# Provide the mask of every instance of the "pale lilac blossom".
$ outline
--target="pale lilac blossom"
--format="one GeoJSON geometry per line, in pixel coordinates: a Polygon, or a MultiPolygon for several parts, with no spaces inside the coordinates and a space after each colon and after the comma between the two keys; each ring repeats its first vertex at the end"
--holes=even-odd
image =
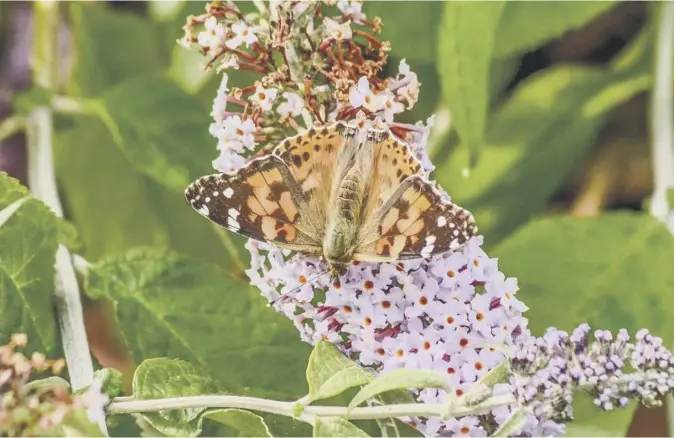
{"type": "Polygon", "coordinates": [[[348,40],[352,38],[352,30],[350,26],[350,21],[339,23],[329,17],[325,17],[323,22],[329,37],[339,41],[344,40],[348,40]]]}
{"type": "Polygon", "coordinates": [[[367,19],[366,15],[362,12],[362,8],[363,4],[362,1],[357,1],[339,0],[336,5],[345,16],[356,24],[363,24],[363,20],[367,19]]]}
{"type": "Polygon", "coordinates": [[[231,28],[234,35],[233,37],[226,41],[225,45],[231,49],[235,49],[243,44],[247,47],[254,43],[258,41],[253,29],[244,22],[240,21],[233,24],[231,28]]]}
{"type": "Polygon", "coordinates": [[[216,52],[222,47],[226,33],[227,32],[225,26],[217,21],[216,17],[210,17],[204,21],[205,30],[199,33],[197,38],[198,44],[205,48],[207,48],[211,51],[216,52]]]}
{"type": "Polygon", "coordinates": [[[286,100],[280,104],[277,109],[277,113],[285,119],[297,117],[301,114],[304,107],[304,100],[301,96],[296,93],[289,92],[285,92],[281,95],[286,100]]]}
{"type": "Polygon", "coordinates": [[[255,92],[250,96],[249,100],[260,107],[264,111],[271,111],[273,102],[276,100],[278,91],[274,88],[266,88],[259,84],[256,87],[255,92]]]}

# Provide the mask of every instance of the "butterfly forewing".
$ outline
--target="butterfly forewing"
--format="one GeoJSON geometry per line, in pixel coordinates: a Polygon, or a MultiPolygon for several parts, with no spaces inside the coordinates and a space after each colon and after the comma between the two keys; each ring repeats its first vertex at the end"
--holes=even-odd
{"type": "Polygon", "coordinates": [[[259,241],[268,241],[283,247],[315,253],[321,253],[321,240],[302,228],[302,215],[306,207],[307,202],[284,163],[278,157],[270,155],[253,161],[235,173],[210,175],[201,178],[188,187],[185,194],[188,201],[195,210],[212,221],[234,232],[259,241]]]}

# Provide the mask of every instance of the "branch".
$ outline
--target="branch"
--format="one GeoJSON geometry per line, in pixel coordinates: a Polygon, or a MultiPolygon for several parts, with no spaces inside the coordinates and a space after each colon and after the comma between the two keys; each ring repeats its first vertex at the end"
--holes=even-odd
{"type": "MultiPolygon", "coordinates": [[[[404,417],[459,417],[484,413],[496,407],[513,404],[516,400],[512,394],[507,394],[489,398],[478,404],[470,406],[458,404],[450,407],[440,404],[397,404],[382,406],[355,408],[350,411],[347,407],[339,406],[304,406],[301,416],[296,418],[309,423],[313,417],[343,417],[354,420],[378,419],[404,417]]],[[[108,415],[196,408],[234,408],[258,411],[293,417],[297,402],[288,402],[249,397],[214,395],[180,397],[146,400],[134,400],[116,398],[107,408],[108,415]]]]}
{"type": "MultiPolygon", "coordinates": [[[[87,387],[93,380],[93,367],[84,322],[79,288],[70,253],[65,246],[60,245],[56,252],[55,271],[55,286],[56,308],[66,361],[73,391],[87,387]]],[[[49,206],[57,217],[63,218],[63,211],[58,194],[54,168],[52,142],[53,136],[53,125],[52,110],[48,107],[38,107],[29,114],[26,121],[26,128],[28,152],[28,185],[35,197],[49,206]]],[[[35,29],[32,53],[33,81],[46,89],[54,89],[59,59],[57,47],[58,28],[60,23],[59,4],[51,1],[34,2],[34,13],[35,29]]],[[[103,433],[107,435],[105,420],[98,424],[103,433]]]]}
{"type": "MultiPolygon", "coordinates": [[[[65,246],[60,245],[56,254],[56,276],[55,283],[58,315],[66,360],[73,390],[77,390],[90,385],[93,379],[93,367],[89,350],[81,306],[79,289],[70,253],[65,246]]],[[[44,202],[59,217],[64,217],[56,186],[51,142],[52,134],[52,115],[50,109],[42,107],[34,110],[29,116],[27,122],[28,162],[28,184],[34,196],[44,202]]]]}
{"type": "Polygon", "coordinates": [[[651,214],[661,221],[666,222],[670,208],[667,197],[669,188],[673,187],[673,87],[673,2],[666,2],[660,5],[656,53],[655,84],[652,96],[652,157],[654,180],[654,191],[651,202],[651,214]]]}

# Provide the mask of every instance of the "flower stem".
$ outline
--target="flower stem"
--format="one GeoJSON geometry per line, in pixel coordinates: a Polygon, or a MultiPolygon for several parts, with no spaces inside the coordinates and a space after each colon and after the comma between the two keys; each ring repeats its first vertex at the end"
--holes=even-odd
{"type": "MultiPolygon", "coordinates": [[[[288,402],[249,397],[214,395],[178,397],[148,400],[133,400],[116,398],[107,408],[108,414],[122,414],[196,408],[235,408],[259,411],[293,417],[294,408],[297,402],[288,402]]],[[[314,417],[344,417],[354,420],[376,419],[406,417],[438,417],[443,413],[447,413],[447,407],[441,404],[396,404],[381,406],[355,408],[350,410],[346,407],[340,406],[305,406],[299,420],[312,423],[314,417]]],[[[450,416],[455,417],[484,413],[496,407],[512,404],[516,401],[511,393],[489,398],[479,404],[468,406],[459,404],[452,407],[449,412],[450,416]]]]}
{"type": "Polygon", "coordinates": [[[670,208],[668,200],[668,189],[673,186],[673,65],[673,2],[665,2],[659,5],[657,42],[656,51],[655,85],[652,95],[652,114],[651,118],[652,142],[652,157],[654,180],[654,191],[651,202],[651,214],[661,221],[666,222],[670,208]]]}
{"type": "MultiPolygon", "coordinates": [[[[84,388],[93,382],[93,365],[89,351],[78,284],[70,253],[65,246],[59,245],[56,256],[54,281],[57,313],[65,357],[71,382],[71,386],[74,391],[84,388]]],[[[38,107],[31,111],[26,121],[26,126],[28,153],[28,184],[34,196],[44,202],[58,217],[63,218],[63,211],[58,194],[54,168],[52,143],[53,135],[53,115],[50,107],[38,107]]],[[[34,82],[47,89],[53,89],[59,60],[56,44],[59,22],[59,2],[44,1],[34,3],[35,30],[32,59],[34,82]]],[[[98,424],[103,433],[107,435],[105,421],[98,424]]]]}

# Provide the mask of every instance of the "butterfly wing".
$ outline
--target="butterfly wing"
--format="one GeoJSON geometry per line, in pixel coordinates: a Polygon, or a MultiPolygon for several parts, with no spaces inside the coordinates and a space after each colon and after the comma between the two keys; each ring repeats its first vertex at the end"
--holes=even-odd
{"type": "Polygon", "coordinates": [[[321,254],[322,239],[303,227],[302,213],[306,208],[307,200],[288,168],[278,156],[270,155],[252,161],[243,168],[233,173],[209,175],[199,179],[189,186],[185,193],[186,199],[197,212],[219,225],[244,236],[261,241],[268,241],[281,247],[314,254],[321,254]]]}
{"type": "Polygon", "coordinates": [[[335,187],[333,183],[338,182],[348,167],[356,149],[352,144],[356,134],[356,129],[341,122],[332,125],[311,129],[303,133],[285,140],[275,148],[273,154],[283,161],[296,182],[301,195],[306,201],[305,217],[302,222],[304,227],[309,230],[312,234],[323,237],[327,220],[331,210],[330,204],[335,187]]]}
{"type": "Polygon", "coordinates": [[[408,146],[395,140],[389,135],[385,135],[376,147],[374,180],[366,206],[367,216],[359,237],[359,244],[354,255],[354,260],[371,261],[389,261],[428,257],[459,248],[477,232],[473,216],[466,210],[444,199],[422,175],[420,163],[412,154],[408,146]]]}

